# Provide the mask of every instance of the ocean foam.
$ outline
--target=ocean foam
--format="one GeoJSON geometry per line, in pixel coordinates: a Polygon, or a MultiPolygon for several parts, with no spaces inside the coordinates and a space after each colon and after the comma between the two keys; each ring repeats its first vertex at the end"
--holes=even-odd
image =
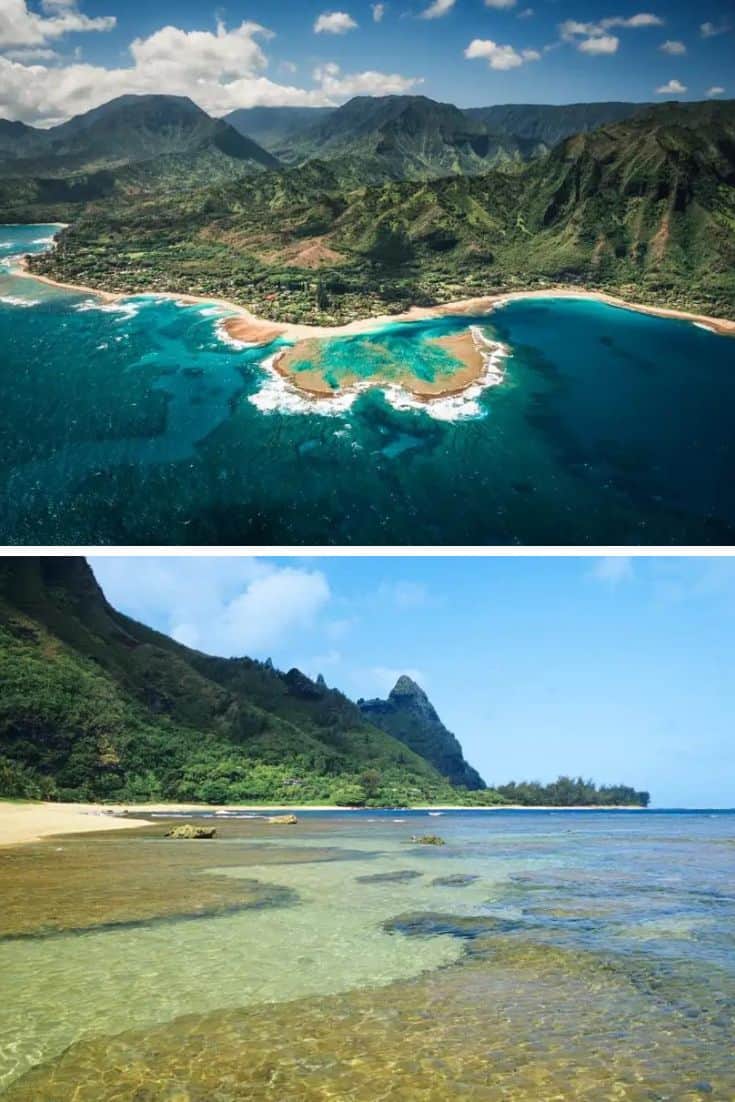
{"type": "MultiPolygon", "coordinates": [[[[328,416],[340,416],[350,411],[359,395],[370,389],[380,390],[391,407],[400,412],[422,412],[439,421],[451,422],[484,417],[486,412],[478,401],[484,390],[502,383],[505,376],[503,362],[509,353],[505,346],[486,337],[479,326],[469,326],[476,346],[483,356],[484,374],[459,394],[433,398],[419,398],[400,385],[363,381],[332,397],[319,398],[302,392],[274,368],[277,353],[264,360],[260,365],[268,374],[260,390],[248,398],[263,413],[317,413],[328,416]]],[[[240,347],[249,347],[240,342],[232,342],[240,347]]]]}
{"type": "Polygon", "coordinates": [[[32,307],[40,305],[41,300],[30,300],[11,295],[0,296],[0,301],[8,305],[20,307],[32,307]]]}
{"type": "Polygon", "coordinates": [[[123,316],[120,320],[124,318],[133,318],[138,314],[142,305],[131,302],[114,302],[108,303],[93,299],[89,299],[75,305],[71,308],[78,312],[85,312],[96,311],[114,314],[119,314],[123,316]]]}

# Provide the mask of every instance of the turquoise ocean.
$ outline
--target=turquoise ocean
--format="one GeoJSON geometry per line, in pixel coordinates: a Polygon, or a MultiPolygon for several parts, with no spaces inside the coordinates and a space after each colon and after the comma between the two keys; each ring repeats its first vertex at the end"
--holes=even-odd
{"type": "Polygon", "coordinates": [[[345,401],[315,403],[295,398],[264,364],[278,348],[239,348],[223,340],[220,325],[227,309],[205,304],[184,306],[168,299],[140,295],[115,304],[13,275],[16,256],[48,247],[56,226],[0,226],[0,541],[15,544],[644,544],[735,544],[735,341],[686,322],[656,318],[590,301],[554,299],[515,301],[482,318],[453,317],[384,329],[379,333],[335,342],[324,352],[328,376],[337,381],[341,369],[368,376],[378,343],[418,375],[438,369],[426,352],[426,341],[477,326],[509,348],[501,384],[429,406],[370,388],[345,401]]]}

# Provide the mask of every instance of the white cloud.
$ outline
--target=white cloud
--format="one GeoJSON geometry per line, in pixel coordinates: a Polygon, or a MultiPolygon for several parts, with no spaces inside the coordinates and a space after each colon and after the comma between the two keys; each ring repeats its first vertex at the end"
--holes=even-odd
{"type": "Polygon", "coordinates": [[[263,75],[268,63],[262,44],[274,36],[257,23],[245,22],[229,31],[221,22],[215,31],[185,31],[172,26],[163,27],[146,38],[138,38],[130,45],[131,63],[125,67],[108,68],[79,62],[63,65],[43,64],[53,59],[25,57],[16,60],[0,54],[0,116],[48,127],[123,94],[161,93],[188,96],[213,115],[222,115],[235,108],[262,105],[330,105],[356,94],[376,95],[403,92],[420,83],[420,79],[371,71],[343,76],[336,66],[325,66],[314,75],[318,87],[307,89],[276,82],[263,75]]]}
{"type": "Polygon", "coordinates": [[[8,59],[25,63],[37,61],[46,61],[55,59],[59,56],[56,50],[40,47],[28,47],[24,48],[10,49],[4,51],[4,56],[8,59]]]}
{"type": "Polygon", "coordinates": [[[387,5],[384,3],[373,3],[371,6],[373,20],[376,24],[382,22],[385,14],[387,5]]]}
{"type": "Polygon", "coordinates": [[[671,79],[666,84],[659,86],[656,90],[657,94],[684,94],[688,88],[677,79],[671,79]]]}
{"type": "Polygon", "coordinates": [[[456,0],[433,0],[433,3],[420,14],[421,19],[434,19],[439,18],[449,13],[455,5],[456,0]]]}
{"type": "Polygon", "coordinates": [[[484,0],[485,5],[486,7],[498,10],[503,10],[513,8],[516,4],[516,0],[484,0]]]}
{"type": "Polygon", "coordinates": [[[534,10],[531,6],[523,9],[517,13],[517,19],[526,19],[532,17],[534,14],[534,10]]]}
{"type": "Polygon", "coordinates": [[[0,7],[0,48],[8,47],[41,46],[66,34],[74,32],[109,31],[115,27],[117,19],[113,16],[89,17],[80,12],[75,2],[64,2],[44,5],[45,16],[28,10],[27,0],[2,0],[0,7]]]}
{"type": "Polygon", "coordinates": [[[358,24],[349,14],[341,11],[336,11],[332,12],[326,12],[319,15],[314,24],[314,33],[326,33],[340,35],[358,27],[358,24]]]}
{"type": "Polygon", "coordinates": [[[665,40],[658,48],[663,52],[673,56],[683,55],[687,52],[685,44],[677,40],[665,40]]]}
{"type": "Polygon", "coordinates": [[[716,25],[709,21],[701,24],[700,27],[700,33],[702,38],[711,38],[726,33],[730,30],[729,24],[724,24],[716,25]]]}
{"type": "Polygon", "coordinates": [[[607,55],[616,53],[619,45],[619,37],[611,35],[603,35],[584,39],[579,43],[578,48],[581,52],[597,55],[607,55]]]}
{"type": "Polygon", "coordinates": [[[713,97],[723,95],[725,92],[725,88],[721,86],[713,86],[708,89],[706,93],[707,97],[713,97]]]}
{"type": "Polygon", "coordinates": [[[269,649],[312,628],[330,600],[330,589],[325,576],[318,570],[279,566],[254,558],[226,559],[146,558],[135,559],[98,558],[92,561],[94,571],[111,603],[135,618],[155,624],[181,642],[213,654],[266,657],[269,649]]]}
{"type": "Polygon", "coordinates": [[[327,100],[341,100],[358,95],[367,95],[378,96],[396,94],[404,94],[423,82],[423,78],[405,77],[399,74],[387,74],[370,70],[358,73],[344,74],[336,63],[330,62],[316,68],[313,74],[327,100]]]}
{"type": "Polygon", "coordinates": [[[465,58],[487,60],[490,68],[503,71],[518,67],[527,62],[540,60],[540,53],[535,50],[526,49],[519,51],[509,45],[500,45],[491,40],[474,39],[464,51],[465,58]]]}
{"type": "MultiPolygon", "coordinates": [[[[572,41],[579,36],[588,39],[598,39],[606,36],[606,32],[614,28],[632,29],[663,25],[663,19],[651,13],[638,13],[630,17],[624,17],[618,16],[605,18],[597,22],[582,22],[575,20],[567,20],[558,25],[563,40],[572,41]]],[[[611,50],[603,50],[597,51],[589,49],[585,52],[615,52],[611,50]]]]}
{"type": "Polygon", "coordinates": [[[589,577],[607,584],[611,586],[615,586],[634,577],[633,561],[631,556],[606,556],[597,560],[589,573],[589,577]]]}

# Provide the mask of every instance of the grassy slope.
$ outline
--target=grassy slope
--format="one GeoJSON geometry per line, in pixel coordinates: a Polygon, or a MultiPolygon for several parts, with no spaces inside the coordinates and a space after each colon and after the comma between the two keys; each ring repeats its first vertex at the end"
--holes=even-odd
{"type": "Polygon", "coordinates": [[[330,799],[367,769],[377,770],[386,798],[449,798],[453,792],[427,763],[390,737],[366,723],[355,706],[340,694],[312,682],[295,670],[284,675],[249,659],[226,661],[195,653],[115,612],[107,605],[83,560],[4,559],[0,568],[0,668],[4,689],[0,703],[0,752],[4,757],[8,792],[8,759],[41,783],[41,791],[52,791],[51,778],[64,798],[272,799],[277,800],[330,799]]]}

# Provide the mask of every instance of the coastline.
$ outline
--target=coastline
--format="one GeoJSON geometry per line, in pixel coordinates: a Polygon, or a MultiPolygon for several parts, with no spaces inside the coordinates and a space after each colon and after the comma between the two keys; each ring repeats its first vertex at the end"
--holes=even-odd
{"type": "MultiPolygon", "coordinates": [[[[471,325],[468,332],[433,339],[458,365],[450,376],[428,381],[407,373],[403,377],[391,372],[366,379],[348,375],[339,387],[332,387],[317,371],[320,341],[378,333],[391,325],[416,323],[451,316],[487,317],[510,302],[532,299],[574,299],[591,301],[651,316],[684,321],[720,336],[735,337],[735,321],[690,313],[672,308],[643,305],[603,292],[555,284],[543,289],[504,292],[425,307],[414,306],[400,313],[358,319],[337,327],[275,322],[256,317],[247,308],[227,300],[192,294],[169,292],[137,292],[140,297],[169,300],[184,305],[201,305],[218,308],[227,315],[218,320],[216,328],[220,339],[237,349],[266,348],[276,341],[285,341],[286,347],[277,349],[260,363],[272,381],[250,400],[265,412],[282,406],[290,410],[320,407],[323,412],[339,413],[350,407],[361,392],[371,388],[382,389],[388,401],[397,408],[406,408],[406,403],[417,403],[437,418],[450,420],[482,414],[476,400],[485,389],[504,382],[503,362],[511,352],[502,342],[489,340],[477,325],[471,325]],[[292,365],[303,364],[304,358],[314,360],[314,369],[292,370],[292,365]]],[[[115,293],[52,279],[29,270],[27,256],[19,258],[14,274],[37,280],[47,285],[91,295],[108,304],[136,297],[136,293],[115,293]]]]}
{"type": "Polygon", "coordinates": [[[230,312],[232,316],[222,320],[222,326],[233,341],[245,345],[266,345],[279,338],[292,341],[360,335],[397,323],[408,323],[434,319],[454,314],[487,314],[509,302],[537,298],[574,298],[601,302],[607,305],[653,316],[685,321],[707,328],[721,336],[735,336],[735,320],[691,313],[673,308],[636,303],[605,292],[554,284],[545,289],[500,292],[427,307],[413,306],[401,313],[380,315],[355,320],[339,326],[316,326],[299,323],[278,322],[259,318],[242,305],[217,297],[165,291],[110,292],[84,285],[62,282],[28,270],[26,257],[21,257],[12,273],[61,288],[90,294],[110,302],[141,296],[168,299],[186,304],[219,306],[230,312]]]}
{"type": "MultiPolygon", "coordinates": [[[[0,848],[33,843],[57,836],[150,826],[150,821],[142,816],[174,814],[261,813],[287,812],[296,814],[308,811],[349,813],[381,809],[353,808],[335,805],[295,804],[265,804],[211,805],[179,803],[130,804],[87,804],[39,802],[7,802],[0,799],[0,848]]],[[[634,805],[615,805],[607,807],[584,805],[570,807],[511,805],[494,805],[486,807],[456,804],[437,804],[393,809],[398,817],[405,811],[434,812],[470,811],[478,812],[523,811],[608,811],[647,810],[634,805]]]]}

